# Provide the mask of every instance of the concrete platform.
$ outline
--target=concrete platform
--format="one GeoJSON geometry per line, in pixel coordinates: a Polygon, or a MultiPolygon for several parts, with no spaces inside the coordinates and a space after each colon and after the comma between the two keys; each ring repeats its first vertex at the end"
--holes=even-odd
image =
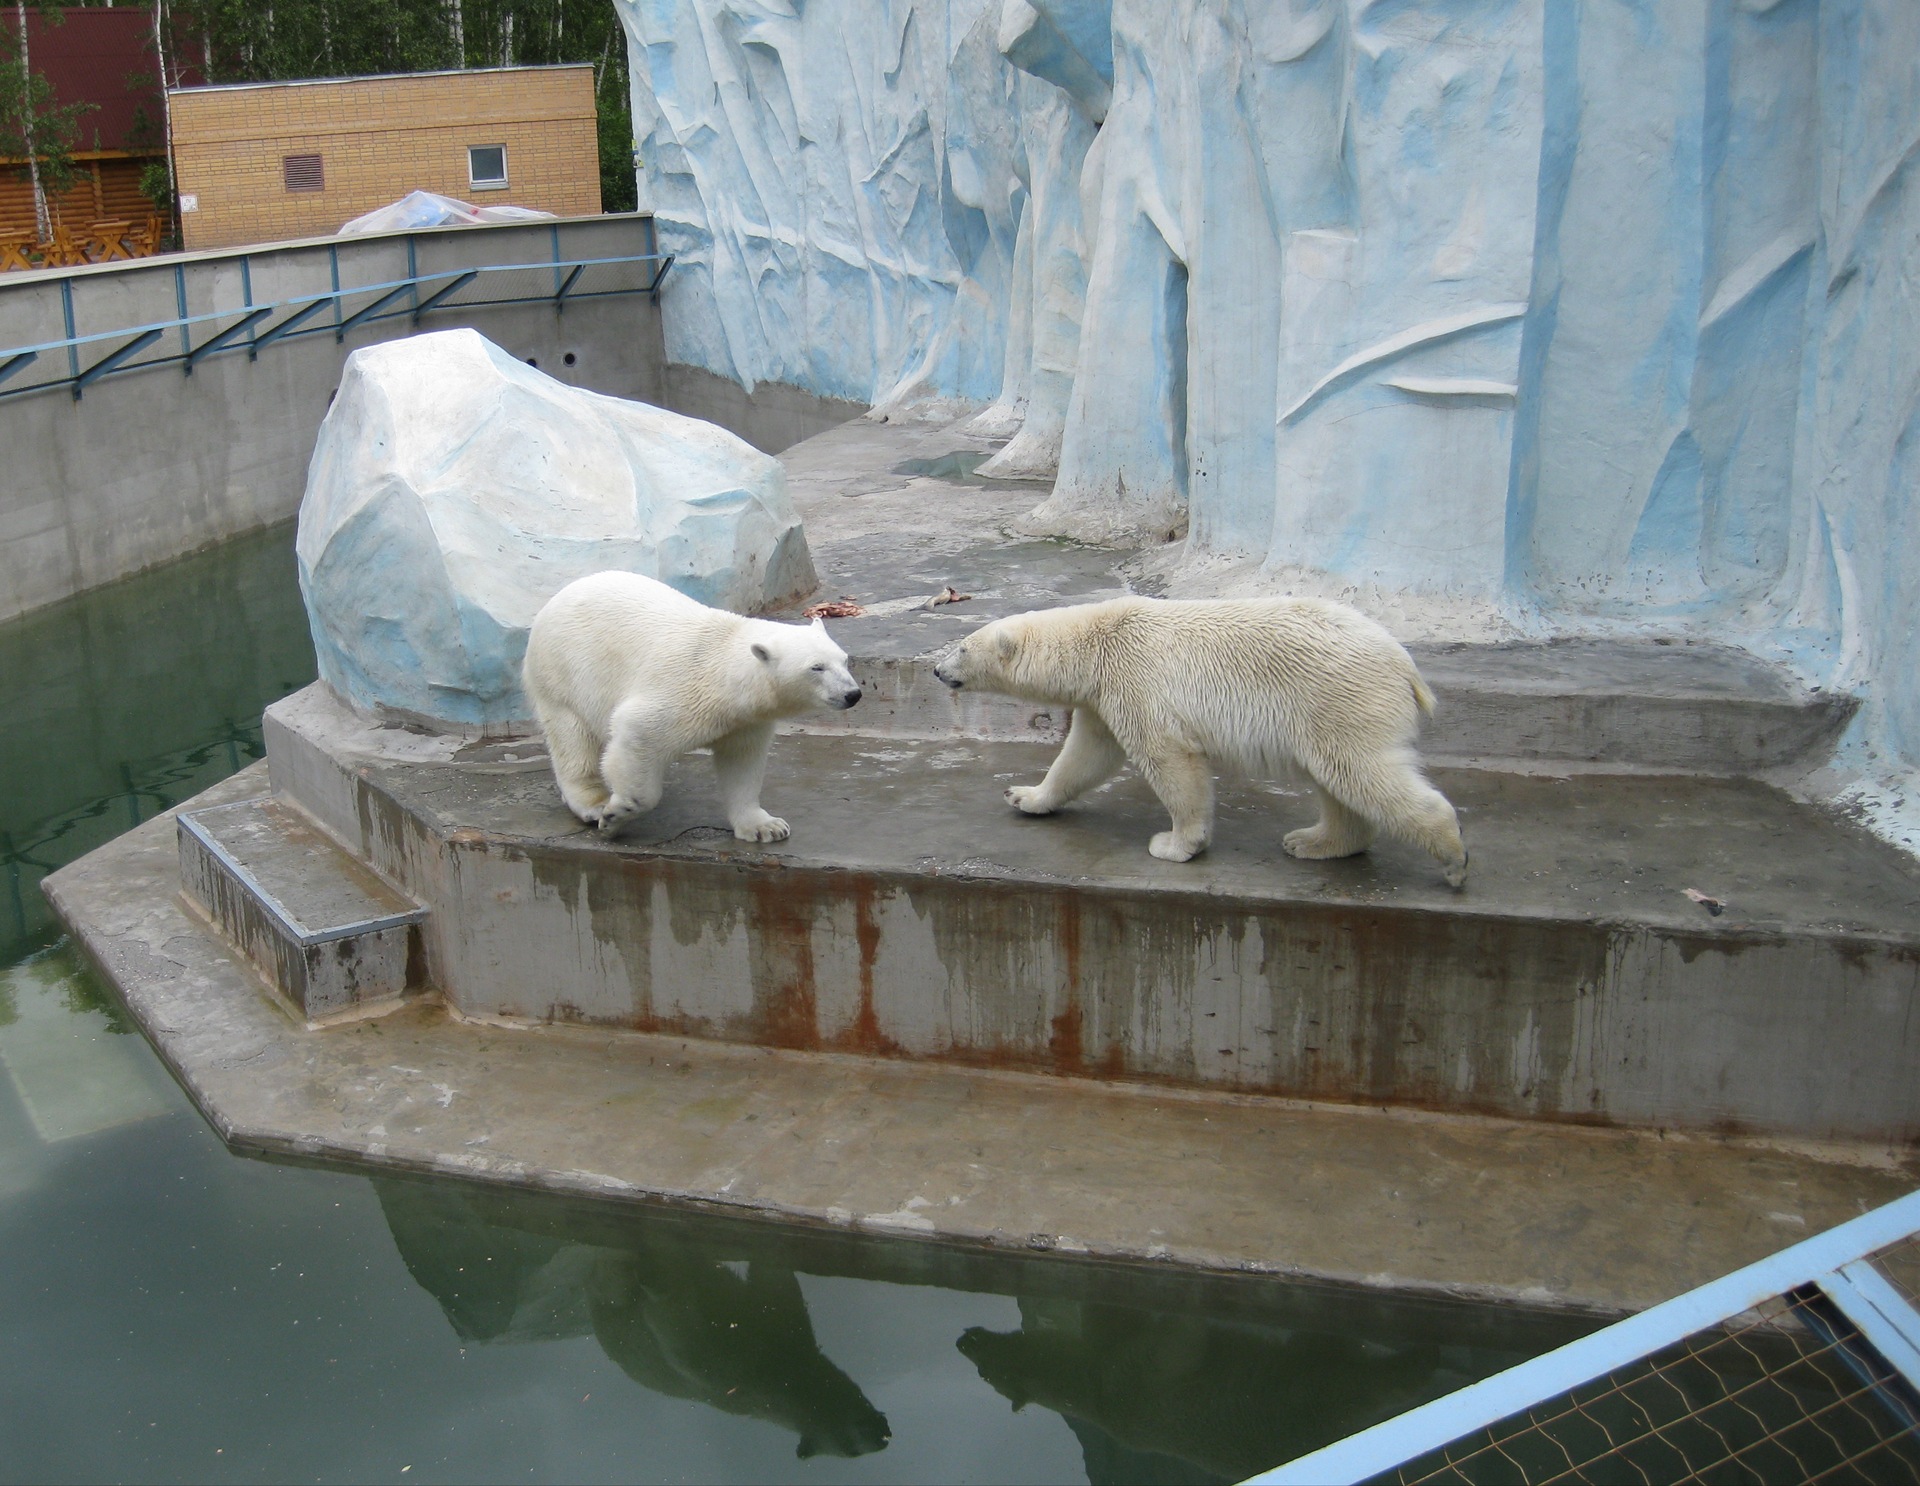
{"type": "MultiPolygon", "coordinates": [[[[216,1129],[237,1149],[349,1161],[375,1169],[442,1173],[619,1201],[665,1202],[887,1235],[1613,1311],[1644,1307],[1910,1189],[1919,1174],[1909,1156],[1883,1150],[1634,1133],[1213,1095],[568,1027],[522,1031],[456,1022],[432,1004],[310,1033],[270,998],[254,968],[181,906],[172,814],[160,816],[47,880],[52,902],[216,1129]]],[[[258,766],[189,803],[196,809],[258,795],[265,781],[258,766]]]]}
{"type": "Polygon", "coordinates": [[[372,726],[317,686],[270,708],[265,726],[274,788],[433,912],[425,930],[428,977],[464,1015],[667,1031],[738,1042],[1558,1120],[1889,1141],[1920,1139],[1920,865],[1859,830],[1756,782],[1671,776],[1438,771],[1460,811],[1475,863],[1467,892],[1448,890],[1431,859],[1393,842],[1344,863],[1302,863],[1284,855],[1281,837],[1313,816],[1304,790],[1246,782],[1223,788],[1215,846],[1191,864],[1159,863],[1144,848],[1165,817],[1145,785],[1129,773],[1054,819],[1025,818],[1000,802],[1007,782],[1040,777],[1050,750],[1032,743],[789,734],[776,740],[765,797],[795,828],[777,847],[744,846],[726,832],[705,759],[676,764],[662,805],[612,843],[584,830],[563,810],[537,741],[473,746],[372,726]]]}

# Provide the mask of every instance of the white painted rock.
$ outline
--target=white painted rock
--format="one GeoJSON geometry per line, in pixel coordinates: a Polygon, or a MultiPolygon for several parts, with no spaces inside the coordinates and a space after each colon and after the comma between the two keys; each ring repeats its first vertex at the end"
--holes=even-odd
{"type": "Polygon", "coordinates": [[[359,707],[475,727],[498,726],[531,716],[518,681],[528,628],[540,606],[565,583],[595,571],[622,569],[655,577],[707,604],[751,614],[807,594],[818,582],[780,463],[712,424],[653,407],[571,388],[517,360],[470,329],[421,335],[354,351],[318,437],[298,524],[299,573],[323,679],[359,707]]]}

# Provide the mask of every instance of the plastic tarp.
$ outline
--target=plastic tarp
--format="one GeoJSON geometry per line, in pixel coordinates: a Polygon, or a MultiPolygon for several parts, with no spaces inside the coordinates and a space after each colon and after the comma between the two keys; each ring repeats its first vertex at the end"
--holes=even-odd
{"type": "Polygon", "coordinates": [[[363,235],[442,226],[494,224],[552,219],[555,214],[539,210],[509,205],[475,206],[457,199],[422,190],[415,190],[396,201],[348,221],[339,229],[340,235],[363,235]]]}

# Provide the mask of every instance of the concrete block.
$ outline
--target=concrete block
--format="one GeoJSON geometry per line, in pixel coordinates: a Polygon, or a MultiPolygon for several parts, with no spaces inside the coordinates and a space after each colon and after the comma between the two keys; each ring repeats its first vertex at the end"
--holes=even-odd
{"type": "Polygon", "coordinates": [[[1314,810],[1302,786],[1223,781],[1215,844],[1191,864],[1156,863],[1144,846],[1166,817],[1142,782],[1127,775],[1049,821],[1020,816],[999,801],[1006,783],[1039,778],[1053,750],[1031,742],[785,734],[773,745],[765,797],[794,827],[777,849],[743,848],[726,830],[705,759],[686,758],[670,773],[664,803],[612,843],[581,833],[563,808],[535,740],[479,746],[370,727],[317,686],[268,712],[271,772],[368,861],[430,906],[428,973],[453,1006],[470,1015],[619,1027],[744,1043],[1569,1122],[1905,1142],[1920,1135],[1920,1020],[1920,868],[1860,830],[1756,782],[1676,775],[1438,772],[1473,849],[1473,881],[1455,895],[1419,850],[1389,841],[1343,863],[1299,863],[1279,843],[1314,810]],[[1687,888],[1725,905],[1713,914],[1687,888]]]}
{"type": "Polygon", "coordinates": [[[283,804],[263,798],[183,814],[177,819],[182,890],[309,1020],[394,1001],[422,982],[417,932],[428,911],[393,889],[283,804]]]}

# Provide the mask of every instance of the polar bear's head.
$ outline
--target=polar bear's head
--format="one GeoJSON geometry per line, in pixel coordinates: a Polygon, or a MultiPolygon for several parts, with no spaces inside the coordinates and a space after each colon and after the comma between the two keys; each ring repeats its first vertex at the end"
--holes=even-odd
{"type": "Polygon", "coordinates": [[[758,627],[750,647],[753,659],[767,670],[782,711],[806,711],[824,707],[843,710],[853,707],[862,697],[862,689],[850,673],[846,652],[831,639],[821,621],[816,619],[809,625],[767,624],[758,627]]]}
{"type": "Polygon", "coordinates": [[[979,690],[1018,695],[1027,691],[1028,644],[1031,615],[1015,615],[989,622],[950,648],[934,665],[935,676],[954,691],[971,687],[979,690]]]}
{"type": "Polygon", "coordinates": [[[1102,605],[1077,605],[1010,615],[983,625],[948,650],[933,666],[936,677],[955,691],[968,688],[1042,701],[1079,705],[1090,700],[1105,623],[1102,605]]]}

